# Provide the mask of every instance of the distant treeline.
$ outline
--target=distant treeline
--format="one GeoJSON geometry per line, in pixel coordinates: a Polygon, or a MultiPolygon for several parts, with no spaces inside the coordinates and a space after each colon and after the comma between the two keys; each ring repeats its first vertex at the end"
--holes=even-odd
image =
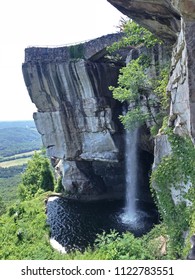
{"type": "Polygon", "coordinates": [[[13,177],[18,174],[23,172],[25,170],[26,166],[27,165],[21,165],[19,166],[13,166],[8,168],[4,168],[0,167],[0,178],[8,178],[13,177]]]}
{"type": "Polygon", "coordinates": [[[41,138],[39,133],[38,133],[36,129],[33,121],[27,121],[21,122],[23,121],[19,122],[0,122],[0,159],[2,160],[3,158],[12,156],[16,154],[23,153],[35,150],[39,150],[41,148],[42,144],[41,138]]]}
{"type": "MultiPolygon", "coordinates": [[[[25,154],[21,153],[23,154],[18,153],[20,154],[16,154],[12,156],[5,157],[5,158],[0,156],[0,163],[3,162],[12,161],[10,160],[15,160],[23,158],[29,158],[29,152],[26,153],[28,154],[25,154]]],[[[34,152],[36,151],[38,150],[34,150],[34,152]]]]}

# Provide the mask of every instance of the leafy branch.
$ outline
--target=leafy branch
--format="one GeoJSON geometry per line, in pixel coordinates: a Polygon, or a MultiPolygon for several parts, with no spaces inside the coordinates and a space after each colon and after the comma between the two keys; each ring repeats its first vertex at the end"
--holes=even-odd
{"type": "MultiPolygon", "coordinates": [[[[131,129],[142,124],[147,121],[160,128],[164,114],[161,112],[165,112],[168,106],[168,98],[166,94],[166,86],[168,82],[168,67],[162,67],[162,69],[158,69],[159,75],[151,78],[147,72],[151,65],[151,58],[143,54],[136,59],[130,61],[125,67],[121,68],[118,80],[118,85],[115,87],[112,86],[108,88],[113,92],[113,97],[121,102],[125,102],[129,105],[128,112],[124,115],[119,117],[122,122],[127,129],[131,129]]],[[[162,44],[152,33],[134,22],[128,21],[124,26],[124,31],[125,35],[120,41],[113,44],[109,49],[110,52],[115,51],[120,48],[129,46],[138,47],[143,45],[150,49],[157,44],[162,44]]]]}

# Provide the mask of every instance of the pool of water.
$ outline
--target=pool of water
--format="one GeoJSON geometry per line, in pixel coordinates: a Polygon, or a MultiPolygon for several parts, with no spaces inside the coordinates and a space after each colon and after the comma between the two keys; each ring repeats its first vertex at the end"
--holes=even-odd
{"type": "Polygon", "coordinates": [[[47,204],[47,223],[50,225],[51,239],[56,241],[68,251],[76,249],[83,251],[88,246],[93,244],[98,234],[102,233],[103,231],[108,232],[114,229],[120,233],[128,231],[132,232],[136,236],[140,236],[147,232],[152,228],[154,224],[158,223],[158,214],[156,210],[148,204],[139,202],[139,210],[137,214],[136,220],[128,219],[128,215],[124,211],[124,201],[110,201],[88,202],[87,203],[75,201],[70,201],[63,198],[56,197],[49,200],[47,204]]]}

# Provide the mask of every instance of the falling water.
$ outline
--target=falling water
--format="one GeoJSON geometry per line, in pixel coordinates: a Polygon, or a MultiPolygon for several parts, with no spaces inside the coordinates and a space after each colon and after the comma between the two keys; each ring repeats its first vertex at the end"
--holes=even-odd
{"type": "Polygon", "coordinates": [[[137,167],[137,141],[138,129],[136,129],[132,131],[127,131],[125,137],[125,152],[126,174],[126,202],[124,210],[124,212],[122,215],[122,221],[126,223],[132,223],[136,221],[137,217],[136,201],[137,179],[138,172],[137,167]]]}

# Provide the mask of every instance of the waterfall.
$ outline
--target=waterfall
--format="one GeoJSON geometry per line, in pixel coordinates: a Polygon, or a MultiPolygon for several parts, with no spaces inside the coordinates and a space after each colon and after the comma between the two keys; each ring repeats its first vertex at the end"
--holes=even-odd
{"type": "Polygon", "coordinates": [[[124,212],[122,215],[122,221],[126,223],[131,223],[136,221],[137,217],[136,197],[137,193],[137,178],[138,174],[137,165],[137,143],[138,129],[137,129],[130,131],[126,131],[125,140],[125,155],[126,177],[126,202],[124,210],[124,212]]]}

